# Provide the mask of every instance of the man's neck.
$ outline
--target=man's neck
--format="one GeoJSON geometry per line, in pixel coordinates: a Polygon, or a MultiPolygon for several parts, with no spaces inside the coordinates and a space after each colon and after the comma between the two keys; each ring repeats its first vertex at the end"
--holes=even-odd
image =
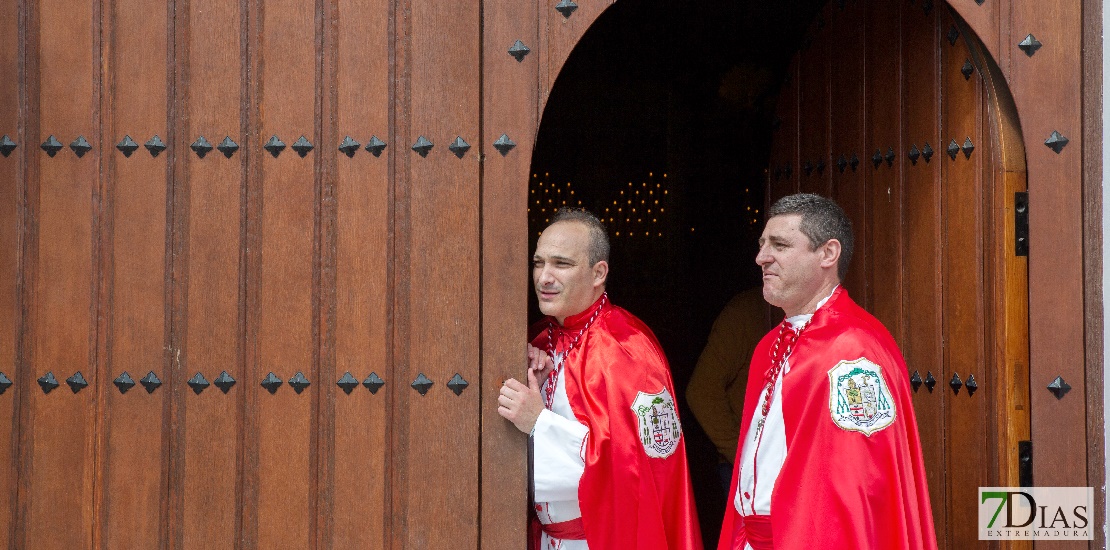
{"type": "Polygon", "coordinates": [[[830,280],[823,285],[804,306],[795,310],[788,311],[784,310],[787,318],[791,318],[801,315],[813,315],[816,311],[823,301],[830,297],[839,284],[839,280],[830,280]]]}

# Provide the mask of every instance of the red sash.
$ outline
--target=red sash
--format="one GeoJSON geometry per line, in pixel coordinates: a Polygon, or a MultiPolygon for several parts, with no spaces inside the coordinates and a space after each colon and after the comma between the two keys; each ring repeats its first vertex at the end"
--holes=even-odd
{"type": "Polygon", "coordinates": [[[547,524],[543,524],[533,515],[531,523],[532,548],[539,549],[541,541],[541,532],[546,533],[551,537],[566,540],[585,540],[584,524],[581,517],[562,522],[547,524]]]}
{"type": "Polygon", "coordinates": [[[753,515],[749,516],[742,516],[740,522],[737,522],[737,531],[742,531],[746,538],[746,542],[751,546],[753,550],[773,550],[772,524],[770,516],[764,515],[753,515]]]}

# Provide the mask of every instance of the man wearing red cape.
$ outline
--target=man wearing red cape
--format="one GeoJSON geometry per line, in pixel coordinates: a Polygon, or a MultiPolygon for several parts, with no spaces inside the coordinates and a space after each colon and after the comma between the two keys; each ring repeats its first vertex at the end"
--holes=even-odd
{"type": "Polygon", "coordinates": [[[764,299],[785,311],[786,319],[759,342],[751,363],[737,456],[718,550],[764,550],[846,548],[928,550],[937,548],[918,434],[904,360],[892,337],[879,321],[855,304],[839,284],[847,270],[853,247],[851,224],[840,207],[830,200],[816,195],[800,194],[782,198],[770,209],[756,261],[762,268],[764,299]]]}
{"type": "Polygon", "coordinates": [[[532,328],[527,384],[510,378],[500,390],[498,412],[533,439],[533,547],[548,550],[698,550],[702,548],[671,376],[663,351],[649,328],[628,312],[610,303],[605,292],[609,246],[607,235],[597,218],[585,211],[565,210],[541,233],[533,259],[533,277],[540,308],[547,317],[532,328]]]}

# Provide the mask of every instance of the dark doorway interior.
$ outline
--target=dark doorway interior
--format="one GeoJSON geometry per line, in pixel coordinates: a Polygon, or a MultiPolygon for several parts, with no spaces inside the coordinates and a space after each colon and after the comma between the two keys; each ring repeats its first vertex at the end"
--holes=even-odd
{"type": "MultiPolygon", "coordinates": [[[[542,119],[532,164],[529,216],[532,243],[555,209],[564,206],[585,206],[607,222],[613,246],[609,291],[613,301],[643,319],[657,334],[670,360],[677,388],[682,395],[716,315],[733,294],[760,283],[754,259],[761,224],[776,93],[804,29],[823,2],[816,0],[774,3],[716,0],[687,4],[650,0],[620,0],[598,19],[573,52],[555,84],[542,119]]],[[[691,470],[706,547],[714,547],[728,492],[718,485],[717,451],[687,409],[683,413],[691,470]]],[[[532,319],[539,318],[532,299],[532,319]]]]}

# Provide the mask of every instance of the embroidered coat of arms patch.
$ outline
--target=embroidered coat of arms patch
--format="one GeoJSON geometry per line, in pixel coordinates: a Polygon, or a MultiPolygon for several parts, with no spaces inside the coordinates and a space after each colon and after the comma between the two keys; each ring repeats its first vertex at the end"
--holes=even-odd
{"type": "Polygon", "coordinates": [[[667,389],[663,388],[660,392],[652,394],[639,392],[631,407],[637,418],[639,435],[645,451],[648,456],[655,458],[665,458],[669,456],[677,449],[681,436],[681,427],[673,399],[667,389]]]}
{"type": "Polygon", "coordinates": [[[833,422],[844,430],[857,431],[869,436],[891,425],[896,417],[896,409],[888,387],[882,373],[882,367],[864,358],[851,361],[842,361],[828,371],[830,386],[829,407],[833,422]]]}

